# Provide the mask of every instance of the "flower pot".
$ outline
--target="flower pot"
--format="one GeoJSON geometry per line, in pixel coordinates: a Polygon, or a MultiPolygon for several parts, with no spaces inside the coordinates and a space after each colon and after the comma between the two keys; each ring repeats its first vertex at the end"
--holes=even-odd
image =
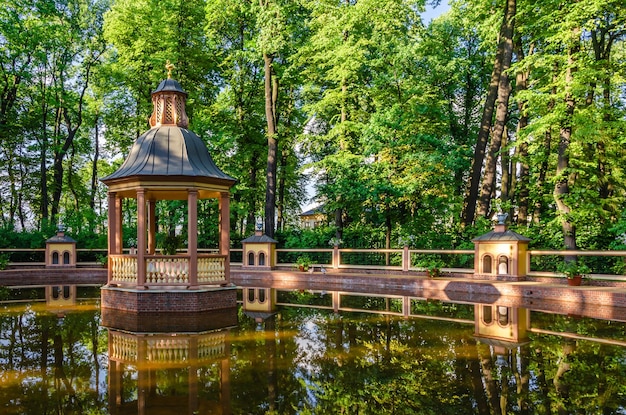
{"type": "Polygon", "coordinates": [[[431,278],[436,278],[440,276],[440,270],[438,269],[429,269],[427,272],[428,276],[431,278]]]}
{"type": "Polygon", "coordinates": [[[571,286],[580,286],[582,281],[582,277],[581,275],[577,275],[567,279],[568,285],[571,286]]]}

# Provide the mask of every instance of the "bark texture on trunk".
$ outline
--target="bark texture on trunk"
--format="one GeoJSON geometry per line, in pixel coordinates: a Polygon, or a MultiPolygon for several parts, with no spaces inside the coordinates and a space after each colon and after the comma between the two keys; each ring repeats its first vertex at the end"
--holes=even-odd
{"type": "Polygon", "coordinates": [[[507,53],[512,52],[512,40],[514,25],[514,20],[516,9],[516,0],[507,0],[502,23],[500,28],[499,39],[494,65],[484,106],[470,173],[470,179],[466,193],[461,218],[461,223],[464,227],[473,223],[476,213],[476,205],[478,201],[480,183],[485,151],[491,130],[496,101],[498,98],[498,92],[503,72],[510,67],[510,61],[512,54],[507,58],[507,53]]]}

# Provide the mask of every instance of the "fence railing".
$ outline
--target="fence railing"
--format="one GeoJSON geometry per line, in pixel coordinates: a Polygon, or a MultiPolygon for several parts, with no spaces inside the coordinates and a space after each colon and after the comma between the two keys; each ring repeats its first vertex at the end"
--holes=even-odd
{"type": "MultiPolygon", "coordinates": [[[[429,249],[363,249],[341,248],[299,249],[275,249],[275,264],[280,267],[294,267],[300,255],[308,255],[314,267],[325,267],[331,269],[360,269],[402,271],[425,271],[430,263],[436,261],[443,265],[440,271],[459,273],[472,273],[474,264],[474,250],[451,249],[447,250],[429,249]]],[[[526,259],[529,266],[529,276],[558,277],[557,265],[566,256],[577,256],[582,257],[591,270],[591,279],[607,279],[626,280],[626,251],[544,250],[528,250],[526,259]]],[[[9,257],[9,266],[45,266],[45,249],[0,249],[0,253],[9,257]]],[[[216,249],[199,249],[198,283],[213,284],[220,281],[222,265],[200,259],[205,255],[215,256],[216,249]]],[[[98,258],[106,258],[107,250],[77,249],[78,266],[95,265],[99,262],[91,260],[98,254],[98,258]]],[[[126,259],[115,265],[120,267],[119,276],[124,281],[136,273],[136,264],[126,259]]],[[[231,265],[241,265],[243,249],[239,248],[230,249],[231,265]]],[[[163,265],[165,274],[173,274],[176,267],[185,269],[184,263],[163,265]]],[[[167,284],[172,284],[176,282],[167,276],[167,284]]],[[[130,257],[125,251],[124,257],[130,257]]],[[[147,264],[147,270],[153,265],[147,264]]],[[[185,272],[181,271],[184,280],[185,272]]]]}

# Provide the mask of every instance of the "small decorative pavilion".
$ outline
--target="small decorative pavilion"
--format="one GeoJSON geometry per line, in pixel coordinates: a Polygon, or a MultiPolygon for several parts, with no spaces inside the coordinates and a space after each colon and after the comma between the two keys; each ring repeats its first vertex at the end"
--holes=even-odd
{"type": "MultiPolygon", "coordinates": [[[[236,181],[221,171],[214,163],[204,142],[195,134],[187,129],[188,123],[185,107],[187,95],[177,81],[171,79],[172,66],[167,62],[168,76],[152,94],[153,112],[149,120],[151,129],[137,139],[125,161],[117,171],[101,180],[108,188],[108,208],[109,256],[108,283],[102,293],[103,307],[140,311],[198,311],[236,305],[236,301],[209,301],[206,295],[191,299],[181,293],[213,287],[231,288],[229,270],[230,218],[230,189],[236,181]],[[174,255],[162,255],[156,253],[156,231],[155,204],[161,200],[187,200],[187,253],[174,255]],[[198,199],[216,198],[219,202],[219,252],[215,254],[198,254],[197,246],[198,224],[198,199]],[[137,199],[137,254],[123,254],[122,203],[125,198],[137,199]],[[156,304],[164,302],[145,299],[138,301],[133,290],[159,289],[175,293],[159,308],[156,304]]],[[[234,293],[228,297],[236,298],[234,293]]]]}
{"type": "Polygon", "coordinates": [[[242,241],[243,252],[242,267],[244,269],[249,269],[270,270],[275,268],[276,263],[275,254],[277,241],[263,233],[263,223],[259,220],[256,225],[255,234],[243,240],[242,241]]]}
{"type": "Polygon", "coordinates": [[[64,227],[60,225],[57,231],[56,235],[46,240],[45,262],[47,267],[76,267],[76,241],[72,238],[66,235],[64,227]]]}
{"type": "Polygon", "coordinates": [[[484,279],[507,280],[516,281],[525,279],[528,271],[527,256],[528,245],[530,239],[513,231],[507,229],[506,222],[507,214],[499,214],[497,223],[492,231],[473,239],[475,246],[474,278],[484,279]]]}

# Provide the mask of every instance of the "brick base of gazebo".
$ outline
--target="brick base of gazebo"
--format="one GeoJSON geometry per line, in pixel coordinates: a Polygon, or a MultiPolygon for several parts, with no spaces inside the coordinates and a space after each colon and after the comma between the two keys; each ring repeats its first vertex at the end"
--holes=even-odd
{"type": "Polygon", "coordinates": [[[236,286],[220,287],[211,287],[188,290],[134,289],[130,288],[110,287],[101,287],[101,307],[123,311],[141,313],[167,312],[172,313],[193,313],[231,308],[236,306],[236,286]]]}

